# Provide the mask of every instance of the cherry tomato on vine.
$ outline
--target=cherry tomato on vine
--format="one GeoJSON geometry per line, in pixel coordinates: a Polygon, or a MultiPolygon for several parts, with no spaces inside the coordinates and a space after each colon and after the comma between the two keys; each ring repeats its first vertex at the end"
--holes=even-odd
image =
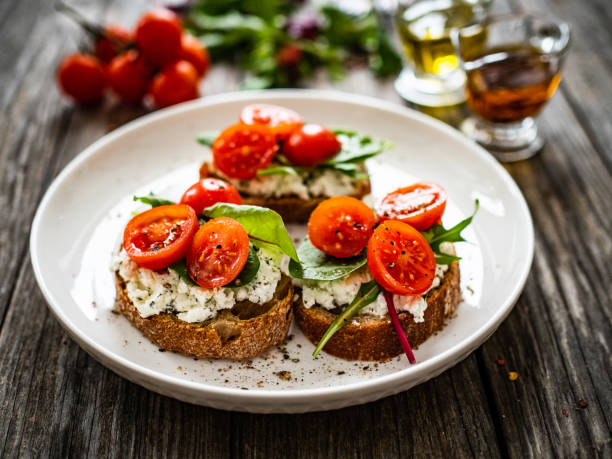
{"type": "Polygon", "coordinates": [[[363,202],[353,197],[339,196],[324,201],[315,208],[310,217],[308,224],[308,233],[311,243],[320,250],[332,256],[342,258],[354,256],[358,254],[365,248],[372,233],[376,220],[373,211],[363,202]]]}
{"type": "Polygon", "coordinates": [[[160,108],[197,98],[199,94],[198,83],[198,75],[194,66],[189,62],[185,60],[179,60],[167,66],[159,73],[154,78],[151,84],[150,90],[155,106],[160,108]]]}
{"type": "Polygon", "coordinates": [[[367,258],[370,271],[375,280],[385,289],[392,293],[403,295],[415,295],[425,293],[431,286],[435,277],[436,265],[435,256],[431,248],[419,231],[407,224],[399,221],[390,220],[384,222],[377,227],[368,243],[367,258]]]}
{"type": "Polygon", "coordinates": [[[212,146],[213,159],[216,167],[229,177],[241,179],[250,179],[255,177],[258,170],[267,167],[275,155],[278,149],[275,135],[268,126],[255,124],[247,125],[239,123],[226,128],[217,138],[212,146]]]}
{"type": "Polygon", "coordinates": [[[114,91],[123,101],[134,104],[139,103],[149,88],[150,81],[153,71],[149,64],[142,59],[136,50],[130,50],[125,53],[119,55],[112,59],[107,69],[107,73],[110,85],[114,91]]]}
{"type": "Polygon", "coordinates": [[[131,32],[121,26],[113,25],[108,25],[104,27],[104,36],[95,42],[95,54],[100,60],[106,63],[110,62],[121,50],[121,48],[133,41],[133,36],[131,32]]]}
{"type": "Polygon", "coordinates": [[[135,35],[138,46],[144,57],[153,65],[161,67],[172,62],[178,58],[181,46],[182,26],[180,19],[175,13],[169,10],[161,8],[157,8],[147,12],[140,19],[137,25],[135,35]]]}
{"type": "Polygon", "coordinates": [[[266,125],[270,127],[279,140],[284,140],[296,129],[302,126],[303,122],[301,116],[295,111],[279,106],[267,104],[252,104],[244,107],[240,116],[240,122],[250,125],[255,124],[266,125]]]}
{"type": "Polygon", "coordinates": [[[194,237],[187,253],[186,261],[188,274],[198,285],[207,288],[213,288],[223,286],[234,280],[239,274],[245,265],[249,254],[249,240],[247,232],[239,222],[227,217],[221,217],[211,220],[201,226],[194,237]]]}
{"type": "Polygon", "coordinates": [[[306,124],[292,131],[292,132],[283,145],[282,152],[287,159],[292,163],[299,166],[309,167],[313,167],[336,155],[341,150],[341,145],[334,133],[322,126],[314,124],[306,124]]]}
{"type": "Polygon", "coordinates": [[[129,257],[140,266],[154,270],[159,270],[167,267],[178,261],[184,257],[194,235],[198,229],[199,223],[195,212],[190,206],[179,204],[158,206],[137,215],[129,221],[124,231],[123,246],[129,257]]]}
{"type": "Polygon", "coordinates": [[[198,215],[206,208],[211,206],[219,202],[238,204],[242,203],[241,197],[235,187],[228,183],[222,180],[214,178],[204,178],[188,188],[183,195],[180,202],[191,206],[198,215]]]}
{"type": "Polygon", "coordinates": [[[205,46],[195,37],[187,33],[182,33],[181,44],[179,55],[179,58],[190,62],[196,69],[200,77],[205,75],[210,65],[210,56],[205,46]]]}
{"type": "Polygon", "coordinates": [[[100,62],[95,56],[77,53],[66,56],[59,66],[57,76],[59,84],[64,93],[69,96],[77,102],[85,104],[95,102],[102,98],[106,82],[103,68],[100,62]]]}
{"type": "Polygon", "coordinates": [[[398,189],[388,194],[380,201],[376,207],[376,212],[380,220],[397,220],[409,224],[422,232],[440,221],[445,209],[446,203],[446,192],[441,186],[434,183],[426,182],[422,182],[398,189]]]}

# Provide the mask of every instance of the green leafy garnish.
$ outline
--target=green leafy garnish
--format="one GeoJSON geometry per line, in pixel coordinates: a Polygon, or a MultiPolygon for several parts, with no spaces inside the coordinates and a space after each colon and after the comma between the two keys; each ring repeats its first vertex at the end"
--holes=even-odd
{"type": "Polygon", "coordinates": [[[334,134],[336,135],[342,146],[340,152],[325,162],[324,165],[330,165],[358,163],[362,162],[387,150],[393,147],[391,142],[373,138],[355,131],[343,130],[333,130],[334,134]]]}
{"type": "Polygon", "coordinates": [[[226,203],[218,203],[208,208],[204,209],[203,215],[210,218],[215,218],[223,216],[232,218],[240,222],[247,232],[253,244],[259,247],[268,247],[278,250],[287,255],[293,260],[299,263],[299,259],[290,237],[279,214],[269,209],[256,206],[242,205],[238,205],[226,203]]]}
{"type": "Polygon", "coordinates": [[[292,166],[275,166],[263,169],[258,170],[257,173],[258,176],[275,175],[298,175],[299,171],[300,172],[306,169],[305,168],[292,166]]]}
{"type": "Polygon", "coordinates": [[[422,234],[431,247],[436,257],[436,263],[441,265],[450,263],[461,258],[441,252],[440,245],[444,242],[464,242],[465,240],[461,234],[461,233],[471,222],[478,210],[479,206],[479,201],[476,199],[474,213],[469,217],[463,220],[448,230],[441,225],[435,225],[427,230],[422,232],[422,234]]]}
{"type": "Polygon", "coordinates": [[[216,139],[219,135],[221,131],[204,131],[206,132],[202,132],[197,135],[196,139],[199,143],[209,147],[212,147],[213,144],[216,139]]]}
{"type": "Polygon", "coordinates": [[[134,196],[132,201],[139,201],[152,206],[152,207],[156,207],[164,205],[171,205],[175,204],[174,202],[160,197],[151,192],[146,196],[134,196]]]}
{"type": "Polygon", "coordinates": [[[307,236],[297,251],[300,262],[291,260],[289,264],[289,272],[294,278],[322,281],[329,281],[343,278],[365,265],[367,261],[365,252],[353,257],[347,258],[337,258],[326,254],[313,246],[307,236]]]}
{"type": "Polygon", "coordinates": [[[192,280],[188,274],[186,266],[186,261],[184,258],[170,266],[169,265],[169,269],[177,273],[180,278],[190,285],[197,286],[197,284],[192,280]]]}
{"type": "Polygon", "coordinates": [[[367,305],[375,301],[381,291],[381,288],[375,280],[373,280],[361,285],[356,295],[348,307],[346,307],[343,312],[336,317],[319,342],[312,355],[317,356],[332,336],[347,323],[351,320],[351,318],[367,305]]]}
{"type": "Polygon", "coordinates": [[[223,287],[235,288],[244,286],[248,284],[255,278],[260,267],[260,261],[256,250],[253,245],[250,245],[248,258],[245,265],[237,277],[233,281],[223,287]]]}

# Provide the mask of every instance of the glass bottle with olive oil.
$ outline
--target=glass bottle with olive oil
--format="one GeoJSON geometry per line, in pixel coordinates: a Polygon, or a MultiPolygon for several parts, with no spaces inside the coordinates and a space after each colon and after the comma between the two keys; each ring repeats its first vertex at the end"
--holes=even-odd
{"type": "Polygon", "coordinates": [[[465,100],[464,90],[465,76],[461,69],[450,39],[450,31],[454,28],[462,28],[473,23],[473,34],[470,38],[473,47],[477,48],[483,44],[486,38],[486,29],[478,26],[486,17],[491,0],[413,0],[401,2],[396,15],[396,26],[403,45],[409,66],[402,73],[396,83],[397,90],[405,99],[418,104],[436,106],[457,104],[465,100]]]}

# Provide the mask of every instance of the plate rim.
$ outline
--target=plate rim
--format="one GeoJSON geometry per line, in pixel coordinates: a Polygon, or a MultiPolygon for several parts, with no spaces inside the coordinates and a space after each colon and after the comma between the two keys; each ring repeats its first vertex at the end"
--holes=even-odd
{"type": "MultiPolygon", "coordinates": [[[[29,244],[30,258],[36,280],[49,308],[56,318],[81,347],[85,346],[92,350],[98,360],[104,358],[123,368],[140,376],[170,386],[223,397],[232,397],[238,400],[261,401],[267,399],[298,400],[315,396],[324,397],[370,389],[375,386],[400,385],[402,381],[410,377],[415,379],[418,384],[429,378],[419,380],[419,376],[435,373],[436,368],[445,370],[471,353],[492,335],[514,307],[524,287],[532,266],[535,246],[533,222],[525,197],[511,175],[484,149],[447,124],[408,107],[382,99],[344,91],[311,89],[274,89],[230,92],[208,96],[144,115],[106,134],[77,154],[60,172],[53,180],[40,201],[32,223],[29,244]],[[245,390],[185,380],[150,369],[109,350],[79,330],[53,298],[51,291],[45,280],[38,261],[36,242],[40,235],[42,214],[58,188],[69,175],[98,150],[122,136],[150,123],[203,107],[219,105],[230,102],[247,101],[260,97],[275,99],[291,98],[304,99],[316,99],[360,105],[389,112],[415,120],[442,132],[471,149],[494,169],[517,198],[520,211],[526,219],[528,262],[524,264],[517,283],[510,294],[491,318],[469,337],[428,360],[392,373],[374,378],[331,387],[271,390],[267,389],[245,390]]],[[[109,367],[108,362],[100,361],[104,366],[109,367]]]]}

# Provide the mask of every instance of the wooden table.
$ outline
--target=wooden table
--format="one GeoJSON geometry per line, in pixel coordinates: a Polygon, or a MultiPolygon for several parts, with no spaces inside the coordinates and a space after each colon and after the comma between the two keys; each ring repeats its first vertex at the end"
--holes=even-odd
{"type": "MultiPolygon", "coordinates": [[[[112,373],[80,349],[64,332],[49,311],[37,287],[28,256],[28,239],[31,221],[41,196],[64,165],[86,146],[110,130],[142,114],[143,110],[126,108],[107,102],[102,108],[75,108],[58,93],[53,74],[62,55],[75,50],[82,37],[73,24],[53,13],[52,2],[40,0],[4,0],[0,4],[0,253],[0,413],[0,456],[103,456],[124,457],[133,455],[298,457],[333,456],[512,456],[612,456],[611,318],[612,314],[612,77],[612,5],[606,0],[511,0],[494,5],[498,11],[532,9],[552,12],[573,23],[573,43],[561,87],[539,121],[548,143],[538,157],[506,167],[525,194],[533,215],[536,233],[535,260],[526,288],[513,312],[489,341],[460,364],[435,379],[402,394],[373,403],[332,412],[301,415],[259,415],[225,412],[187,404],[152,393],[112,373]],[[517,371],[518,379],[510,381],[508,371],[517,371]]],[[[90,17],[131,25],[147,4],[112,0],[101,2],[73,2],[90,17]]],[[[390,82],[377,82],[365,71],[356,71],[334,88],[369,94],[401,103],[390,82]]],[[[203,84],[204,95],[238,89],[239,74],[217,65],[203,84]]],[[[311,86],[331,87],[325,78],[316,79],[311,86]]]]}

